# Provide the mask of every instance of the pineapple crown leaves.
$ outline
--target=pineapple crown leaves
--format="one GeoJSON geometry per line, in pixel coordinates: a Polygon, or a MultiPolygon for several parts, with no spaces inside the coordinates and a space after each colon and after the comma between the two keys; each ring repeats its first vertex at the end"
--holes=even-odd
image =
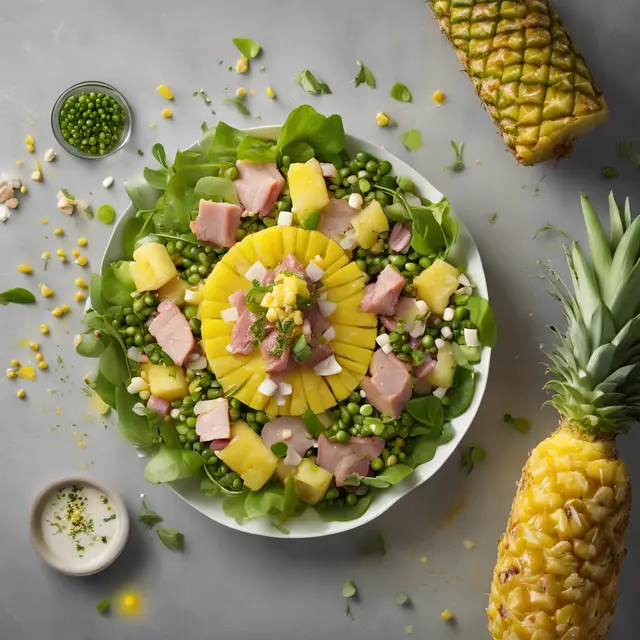
{"type": "Polygon", "coordinates": [[[549,404],[590,435],[614,435],[628,430],[632,423],[640,418],[640,294],[640,216],[632,220],[628,198],[621,213],[613,195],[609,196],[610,227],[608,236],[586,195],[581,194],[582,209],[587,231],[590,254],[588,259],[575,241],[565,251],[572,284],[571,289],[551,267],[546,267],[546,278],[553,286],[552,296],[561,303],[567,324],[565,333],[552,326],[556,340],[552,352],[544,354],[550,359],[546,369],[552,378],[544,387],[554,392],[549,404]]]}

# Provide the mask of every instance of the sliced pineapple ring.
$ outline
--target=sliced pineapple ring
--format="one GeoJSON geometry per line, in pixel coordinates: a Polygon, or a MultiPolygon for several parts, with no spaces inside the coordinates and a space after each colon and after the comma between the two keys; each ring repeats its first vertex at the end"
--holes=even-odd
{"type": "Polygon", "coordinates": [[[221,384],[226,395],[235,397],[255,410],[265,411],[271,418],[280,415],[300,415],[309,407],[316,413],[321,413],[347,397],[358,385],[368,368],[375,345],[377,319],[375,315],[359,310],[365,284],[363,274],[337,243],[320,232],[291,227],[276,226],[248,236],[230,250],[217,265],[205,283],[200,311],[204,349],[211,368],[221,384]],[[251,265],[258,260],[267,268],[274,268],[290,252],[305,266],[312,262],[325,272],[318,285],[325,288],[329,300],[336,303],[337,307],[331,318],[336,330],[335,352],[338,360],[344,368],[339,374],[323,378],[301,365],[285,375],[284,380],[293,386],[292,394],[284,397],[284,404],[279,405],[276,397],[265,396],[257,390],[266,375],[264,360],[258,348],[250,356],[232,355],[227,351],[234,323],[224,321],[221,312],[229,307],[228,297],[240,289],[248,290],[252,284],[243,276],[251,265]]]}

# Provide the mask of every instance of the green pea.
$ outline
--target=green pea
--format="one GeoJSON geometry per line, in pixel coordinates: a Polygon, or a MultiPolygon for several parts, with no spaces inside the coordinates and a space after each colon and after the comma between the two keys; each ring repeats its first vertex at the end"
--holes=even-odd
{"type": "Polygon", "coordinates": [[[367,417],[367,416],[371,416],[373,412],[373,406],[370,404],[362,404],[364,405],[360,406],[359,411],[360,415],[367,417]]]}
{"type": "Polygon", "coordinates": [[[347,405],[347,409],[349,413],[353,416],[358,415],[359,411],[360,408],[358,404],[354,402],[349,402],[347,405]]]}
{"type": "Polygon", "coordinates": [[[404,269],[407,262],[406,256],[399,254],[395,254],[388,257],[391,264],[400,270],[404,269]]]}
{"type": "Polygon", "coordinates": [[[223,391],[220,389],[210,389],[208,390],[207,391],[207,398],[211,400],[213,399],[217,399],[223,396],[223,391]]]}
{"type": "Polygon", "coordinates": [[[248,422],[249,427],[256,433],[260,433],[262,428],[257,422],[253,421],[254,422],[248,422]]]}
{"type": "Polygon", "coordinates": [[[138,347],[140,347],[144,346],[144,338],[142,334],[137,332],[134,336],[134,345],[138,347]]]}
{"type": "Polygon", "coordinates": [[[349,433],[343,430],[339,430],[336,435],[335,438],[338,442],[340,442],[344,443],[349,441],[350,437],[349,433]]]}
{"type": "Polygon", "coordinates": [[[350,402],[355,403],[359,403],[362,399],[360,395],[356,390],[349,395],[348,400],[350,402]]]}
{"type": "Polygon", "coordinates": [[[238,176],[238,172],[237,167],[233,166],[224,170],[223,175],[223,177],[229,180],[235,180],[238,176]]]}
{"type": "Polygon", "coordinates": [[[145,305],[150,307],[152,306],[156,306],[157,304],[157,299],[151,294],[146,294],[144,297],[144,301],[145,305]]]}
{"type": "Polygon", "coordinates": [[[441,400],[443,406],[449,406],[451,402],[451,398],[445,395],[441,400]]]}
{"type": "Polygon", "coordinates": [[[330,500],[337,498],[339,495],[339,490],[335,487],[330,487],[327,491],[325,495],[325,499],[330,500]]]}
{"type": "Polygon", "coordinates": [[[195,305],[185,305],[183,312],[183,313],[187,320],[192,320],[190,319],[195,318],[198,312],[198,307],[195,305]]]}
{"type": "Polygon", "coordinates": [[[144,297],[140,297],[142,298],[137,298],[133,303],[132,308],[135,313],[141,312],[145,307],[145,304],[144,297]]]}
{"type": "Polygon", "coordinates": [[[287,155],[286,155],[282,157],[282,165],[285,167],[289,167],[292,161],[291,157],[287,155]]]}
{"type": "Polygon", "coordinates": [[[358,498],[355,494],[351,493],[346,496],[346,503],[350,506],[354,506],[358,503],[358,498]]]}
{"type": "Polygon", "coordinates": [[[422,269],[426,269],[430,267],[432,265],[432,261],[429,257],[424,256],[419,259],[419,264],[422,269]]]}
{"type": "Polygon", "coordinates": [[[201,330],[201,321],[197,318],[191,318],[193,319],[189,320],[189,325],[194,333],[199,335],[201,330]]]}
{"type": "Polygon", "coordinates": [[[381,471],[384,467],[384,462],[381,458],[377,457],[379,458],[374,458],[371,462],[371,468],[375,471],[381,471]]]}
{"type": "Polygon", "coordinates": [[[453,301],[456,306],[464,306],[468,303],[469,297],[470,296],[462,295],[456,295],[453,297],[453,301]]]}
{"type": "Polygon", "coordinates": [[[359,188],[359,191],[364,194],[366,194],[370,191],[371,187],[371,185],[369,181],[365,178],[360,178],[357,183],[359,188]]]}
{"type": "Polygon", "coordinates": [[[405,265],[405,270],[410,273],[414,272],[418,269],[416,263],[412,262],[407,262],[405,265]]]}
{"type": "Polygon", "coordinates": [[[187,442],[187,438],[186,434],[184,435],[180,435],[179,434],[178,439],[181,444],[186,444],[187,442]]]}
{"type": "Polygon", "coordinates": [[[457,320],[462,321],[466,319],[468,317],[469,313],[468,309],[464,307],[460,306],[455,308],[454,315],[456,319],[457,320]]]}
{"type": "Polygon", "coordinates": [[[194,417],[188,417],[186,420],[186,426],[190,428],[195,428],[196,424],[196,418],[194,417]]]}
{"type": "Polygon", "coordinates": [[[366,171],[372,174],[378,171],[379,166],[377,162],[375,160],[371,160],[366,163],[365,167],[366,171]]]}
{"type": "Polygon", "coordinates": [[[427,334],[422,337],[421,342],[421,346],[425,349],[429,349],[433,347],[435,343],[435,338],[431,335],[427,334]]]}
{"type": "Polygon", "coordinates": [[[256,421],[261,425],[262,425],[266,424],[269,420],[269,419],[268,415],[264,412],[261,411],[257,413],[256,417],[256,421]]]}
{"type": "Polygon", "coordinates": [[[187,441],[191,443],[193,443],[198,440],[198,437],[196,433],[195,429],[190,429],[187,434],[187,441]]]}
{"type": "Polygon", "coordinates": [[[390,162],[383,160],[379,165],[377,170],[378,174],[382,175],[386,175],[387,174],[392,170],[392,166],[390,162]]]}
{"type": "Polygon", "coordinates": [[[365,423],[371,430],[374,434],[380,436],[384,433],[385,427],[384,423],[380,419],[374,418],[368,418],[365,423]]]}
{"type": "Polygon", "coordinates": [[[406,192],[413,192],[415,189],[415,185],[413,181],[408,178],[402,176],[396,177],[398,187],[406,192]]]}
{"type": "Polygon", "coordinates": [[[406,343],[402,346],[402,352],[406,354],[410,354],[412,350],[412,346],[410,344],[406,343]]]}
{"type": "Polygon", "coordinates": [[[356,158],[358,163],[362,164],[362,165],[361,169],[371,158],[371,156],[367,153],[363,151],[361,151],[356,154],[356,158]]]}

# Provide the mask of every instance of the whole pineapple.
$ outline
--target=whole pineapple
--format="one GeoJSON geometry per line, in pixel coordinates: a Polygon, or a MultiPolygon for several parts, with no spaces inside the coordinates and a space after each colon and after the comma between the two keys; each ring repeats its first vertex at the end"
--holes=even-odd
{"type": "Polygon", "coordinates": [[[549,0],[429,0],[440,27],[453,46],[486,109],[499,129],[508,148],[522,164],[532,164],[566,155],[571,151],[578,137],[606,119],[608,110],[601,91],[592,78],[586,64],[549,0]]]}
{"type": "Polygon", "coordinates": [[[489,630],[495,640],[602,640],[613,618],[630,508],[630,487],[625,465],[617,456],[614,436],[627,430],[640,412],[640,216],[632,221],[628,200],[622,214],[611,194],[609,239],[587,198],[582,195],[582,208],[588,233],[591,257],[589,262],[575,242],[567,255],[573,286],[573,292],[559,280],[554,296],[563,306],[568,329],[563,333],[555,329],[556,341],[548,371],[552,378],[546,385],[555,392],[550,403],[560,412],[560,425],[557,431],[533,450],[522,474],[505,534],[500,541],[488,608],[489,630]]]}

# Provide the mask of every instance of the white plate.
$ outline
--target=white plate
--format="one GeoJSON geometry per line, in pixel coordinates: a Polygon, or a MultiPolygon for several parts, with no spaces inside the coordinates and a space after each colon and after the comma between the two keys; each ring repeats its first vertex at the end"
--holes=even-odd
{"type": "MultiPolygon", "coordinates": [[[[323,522],[311,507],[301,516],[285,523],[290,535],[284,534],[270,524],[267,519],[245,520],[241,526],[224,514],[220,496],[207,497],[199,491],[199,482],[189,480],[172,483],[171,488],[192,506],[210,518],[228,527],[260,536],[290,538],[313,538],[341,533],[358,527],[378,517],[417,486],[422,484],[434,475],[452,454],[469,428],[479,408],[486,386],[492,349],[484,348],[481,362],[476,367],[478,372],[473,400],[468,410],[450,423],[455,431],[455,436],[451,442],[438,447],[434,458],[429,462],[417,467],[411,476],[400,483],[376,494],[367,512],[359,519],[346,522],[323,522]]],[[[432,184],[404,162],[383,148],[356,137],[346,135],[346,150],[353,154],[362,150],[381,160],[392,162],[394,175],[407,177],[414,181],[419,195],[437,203],[443,196],[432,184]]],[[[488,293],[484,271],[477,247],[465,225],[458,218],[459,228],[458,241],[450,255],[452,262],[466,265],[468,274],[477,287],[477,293],[488,300],[488,293]]],[[[135,208],[131,205],[118,221],[104,256],[102,266],[116,260],[121,259],[122,233],[124,223],[135,215],[135,208]]],[[[264,138],[276,139],[280,129],[277,125],[244,130],[252,135],[264,138]]],[[[198,149],[198,142],[192,148],[198,149]]]]}

